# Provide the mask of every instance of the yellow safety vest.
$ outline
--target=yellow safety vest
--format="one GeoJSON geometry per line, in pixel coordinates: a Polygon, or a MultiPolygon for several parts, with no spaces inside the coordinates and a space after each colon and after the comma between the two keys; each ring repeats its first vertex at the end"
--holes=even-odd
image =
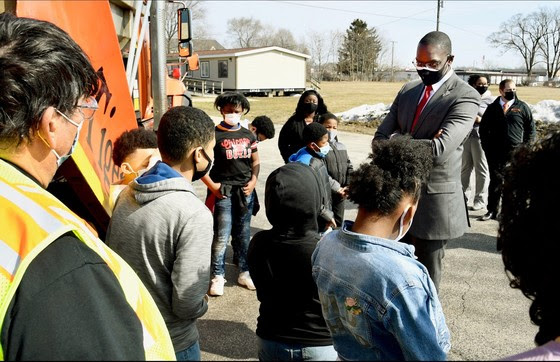
{"type": "MultiPolygon", "coordinates": [[[[91,232],[81,219],[56,198],[6,162],[0,159],[0,332],[2,327],[7,310],[28,266],[38,254],[54,241],[67,232],[71,232],[101,257],[115,274],[124,292],[128,303],[136,313],[143,326],[143,342],[146,360],[176,360],[170,336],[163,318],[150,294],[130,266],[91,232]]],[[[4,359],[3,351],[0,344],[0,359],[4,359]]]]}

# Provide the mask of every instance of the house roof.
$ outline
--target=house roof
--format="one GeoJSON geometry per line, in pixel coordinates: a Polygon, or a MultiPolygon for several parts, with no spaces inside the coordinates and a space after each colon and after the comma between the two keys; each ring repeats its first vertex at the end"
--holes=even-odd
{"type": "Polygon", "coordinates": [[[236,57],[267,52],[273,50],[294,55],[307,59],[311,57],[309,55],[293,51],[288,49],[275,46],[269,46],[267,47],[238,48],[232,49],[206,50],[196,51],[200,58],[207,58],[230,57],[236,57]]]}
{"type": "Polygon", "coordinates": [[[226,49],[219,42],[214,39],[194,39],[192,40],[193,46],[193,50],[198,53],[198,52],[206,50],[219,50],[226,49]]]}

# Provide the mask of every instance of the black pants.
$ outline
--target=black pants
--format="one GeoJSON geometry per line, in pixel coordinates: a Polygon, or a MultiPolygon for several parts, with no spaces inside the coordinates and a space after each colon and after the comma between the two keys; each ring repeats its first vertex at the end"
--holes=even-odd
{"type": "Polygon", "coordinates": [[[487,211],[497,215],[499,203],[502,195],[502,189],[504,178],[504,168],[507,161],[499,159],[492,158],[488,158],[488,165],[490,177],[490,181],[488,191],[488,200],[487,211]]]}
{"type": "Polygon", "coordinates": [[[345,204],[345,199],[341,197],[338,193],[333,192],[332,195],[332,210],[334,214],[334,218],[337,225],[337,227],[342,227],[342,224],[344,220],[345,204]]]}
{"type": "Polygon", "coordinates": [[[432,280],[439,293],[439,286],[442,275],[442,260],[445,254],[445,250],[448,240],[429,240],[417,238],[409,234],[406,234],[402,241],[415,246],[415,254],[417,257],[419,262],[423,264],[427,269],[432,280]]]}

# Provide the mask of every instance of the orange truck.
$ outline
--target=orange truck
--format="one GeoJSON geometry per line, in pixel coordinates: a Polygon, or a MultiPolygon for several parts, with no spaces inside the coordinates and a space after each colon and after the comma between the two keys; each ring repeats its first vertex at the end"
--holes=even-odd
{"type": "Polygon", "coordinates": [[[88,55],[100,78],[101,89],[97,97],[99,108],[93,120],[88,122],[81,133],[79,143],[70,159],[62,165],[48,189],[94,227],[103,239],[109,222],[111,211],[109,205],[110,186],[121,178],[121,171],[112,161],[113,142],[123,132],[134,128],[153,117],[153,126],[156,131],[159,119],[168,107],[191,103],[184,93],[185,89],[180,81],[168,76],[165,63],[167,46],[160,40],[165,39],[161,32],[165,25],[163,21],[178,21],[179,51],[192,69],[197,69],[197,59],[190,44],[190,14],[188,9],[178,9],[176,19],[165,19],[165,2],[154,0],[89,0],[64,0],[0,0],[0,12],[8,11],[18,16],[50,21],[69,33],[88,55]]]}

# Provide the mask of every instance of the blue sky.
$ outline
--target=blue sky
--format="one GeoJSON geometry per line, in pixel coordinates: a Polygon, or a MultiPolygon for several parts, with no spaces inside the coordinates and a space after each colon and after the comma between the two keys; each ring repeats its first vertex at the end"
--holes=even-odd
{"type": "MultiPolygon", "coordinates": [[[[355,18],[359,18],[367,22],[368,26],[375,26],[385,40],[388,50],[385,61],[390,63],[391,55],[391,41],[394,41],[394,65],[408,66],[414,58],[418,41],[424,34],[436,28],[437,0],[430,1],[205,1],[207,31],[216,39],[224,45],[228,45],[231,38],[227,35],[227,19],[239,17],[253,17],[275,28],[286,28],[291,30],[297,40],[303,40],[306,34],[312,31],[326,34],[335,29],[344,32],[355,18]]],[[[511,67],[522,66],[522,59],[513,53],[508,52],[504,54],[487,44],[486,37],[514,15],[518,13],[527,14],[537,10],[541,7],[560,8],[560,1],[460,1],[444,0],[443,7],[440,11],[440,30],[446,32],[452,40],[455,57],[454,67],[480,67],[483,63],[483,57],[487,66],[502,67],[511,67]]]]}

